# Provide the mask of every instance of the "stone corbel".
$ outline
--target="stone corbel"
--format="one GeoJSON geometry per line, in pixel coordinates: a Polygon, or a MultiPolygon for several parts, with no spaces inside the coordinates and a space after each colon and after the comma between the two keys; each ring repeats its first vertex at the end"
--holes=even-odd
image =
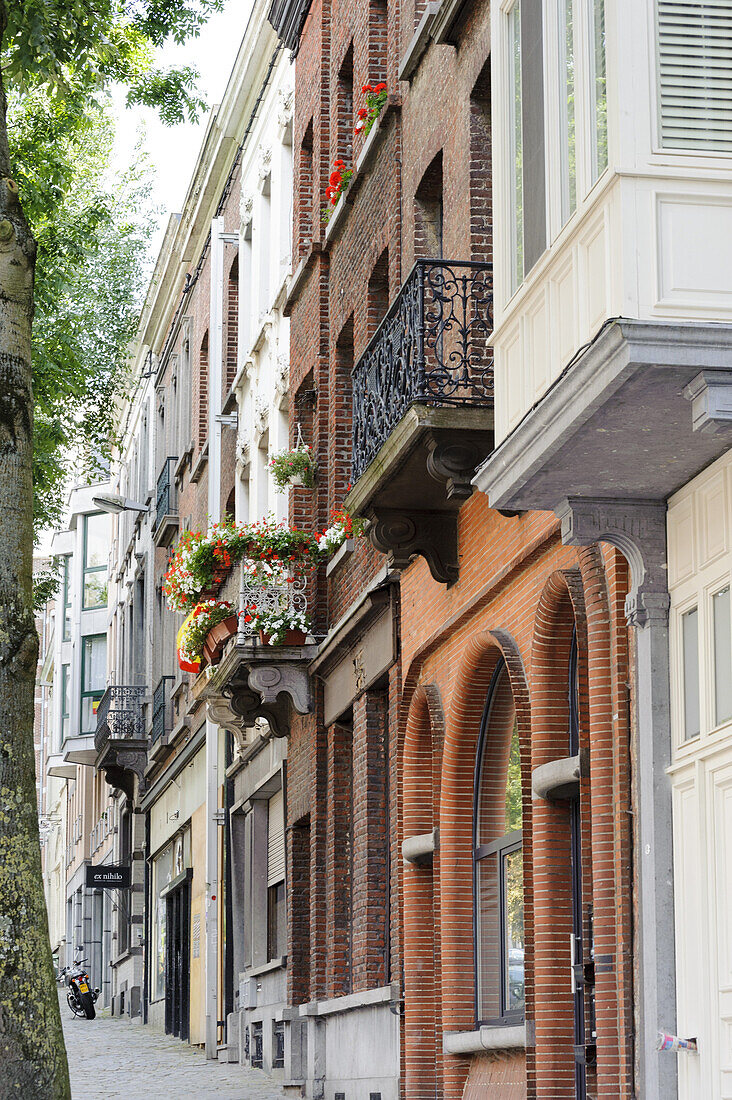
{"type": "Polygon", "coordinates": [[[445,484],[447,499],[468,499],[473,491],[472,479],[477,467],[484,458],[484,454],[476,443],[468,441],[446,441],[437,438],[430,432],[425,439],[428,450],[427,471],[434,480],[445,484]]]}
{"type": "Polygon", "coordinates": [[[102,768],[107,783],[114,788],[118,788],[126,794],[130,801],[134,801],[134,776],[138,781],[138,797],[143,795],[146,790],[145,770],[148,762],[147,752],[139,749],[116,749],[113,759],[109,764],[103,763],[102,768]]]}
{"type": "Polygon", "coordinates": [[[231,699],[225,695],[217,695],[206,699],[207,715],[212,722],[232,733],[237,754],[240,754],[249,743],[249,728],[254,725],[254,721],[248,722],[245,717],[234,709],[231,699]]]}
{"type": "Polygon", "coordinates": [[[366,516],[370,521],[368,536],[373,546],[382,553],[387,554],[390,568],[405,569],[414,555],[422,555],[426,560],[433,578],[439,583],[451,584],[458,578],[457,514],[434,513],[430,511],[391,509],[369,509],[366,516]]]}
{"type": "Polygon", "coordinates": [[[597,498],[569,498],[555,511],[561,522],[562,540],[565,545],[584,546],[604,541],[618,548],[628,560],[631,573],[631,586],[625,602],[625,617],[631,625],[643,627],[650,622],[667,623],[670,600],[667,583],[666,526],[666,506],[664,502],[597,498]]]}
{"type": "Polygon", "coordinates": [[[308,667],[303,663],[295,663],[283,665],[277,664],[270,665],[257,663],[250,668],[248,676],[249,687],[261,697],[262,704],[267,707],[275,707],[278,703],[281,695],[289,696],[296,711],[303,715],[311,712],[313,706],[308,667]]]}
{"type": "Polygon", "coordinates": [[[732,370],[703,370],[684,388],[684,396],[690,401],[692,408],[692,430],[708,434],[732,431],[732,370]]]}

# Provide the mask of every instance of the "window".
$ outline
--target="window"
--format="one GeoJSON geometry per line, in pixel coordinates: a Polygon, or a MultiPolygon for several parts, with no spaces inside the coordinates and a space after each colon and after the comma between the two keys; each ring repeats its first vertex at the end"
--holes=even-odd
{"type": "Polygon", "coordinates": [[[575,125],[575,0],[560,0],[559,17],[560,125],[561,139],[560,146],[561,168],[562,223],[567,221],[576,208],[577,198],[576,134],[575,125]]]}
{"type": "Polygon", "coordinates": [[[96,727],[96,714],[99,702],[104,692],[106,683],[106,634],[85,636],[82,641],[81,684],[81,733],[92,733],[96,727]]]}
{"type": "Polygon", "coordinates": [[[65,555],[63,563],[62,594],[62,640],[66,641],[70,639],[71,635],[71,568],[72,559],[70,555],[65,555]]]}
{"type": "Polygon", "coordinates": [[[284,801],[283,790],[279,789],[268,801],[267,866],[267,961],[286,955],[285,845],[284,838],[284,801]]]}
{"type": "Polygon", "coordinates": [[[84,516],[84,543],[83,610],[89,610],[107,606],[107,575],[110,534],[110,516],[103,513],[84,516]]]}
{"type": "Polygon", "coordinates": [[[511,90],[509,101],[511,110],[510,119],[510,154],[509,161],[512,173],[511,194],[511,289],[515,290],[523,279],[524,270],[523,253],[523,189],[522,146],[523,142],[522,125],[521,43],[520,20],[520,0],[517,0],[510,17],[511,90]]]}
{"type": "Polygon", "coordinates": [[[684,736],[687,740],[700,735],[700,699],[699,676],[698,627],[698,609],[695,607],[683,614],[681,620],[683,667],[684,721],[684,736]]]}
{"type": "Polygon", "coordinates": [[[715,727],[732,719],[732,639],[730,617],[730,586],[728,585],[712,596],[714,647],[715,707],[715,727]]]}
{"type": "Polygon", "coordinates": [[[521,768],[518,734],[513,696],[505,663],[500,660],[489,690],[479,742],[476,772],[474,815],[474,887],[475,895],[477,1019],[479,1023],[510,1023],[522,1020],[524,1011],[524,929],[521,768]]]}
{"type": "Polygon", "coordinates": [[[70,668],[69,664],[63,664],[61,668],[61,737],[62,741],[68,737],[70,726],[70,711],[71,685],[70,668]]]}
{"type": "Polygon", "coordinates": [[[590,62],[592,129],[592,184],[608,166],[607,123],[607,94],[605,32],[605,0],[591,0],[591,44],[590,62]]]}
{"type": "Polygon", "coordinates": [[[728,76],[732,62],[732,0],[697,0],[681,3],[677,0],[657,0],[657,33],[660,136],[662,148],[682,149],[715,154],[732,152],[732,132],[729,121],[732,108],[732,85],[728,76]]]}

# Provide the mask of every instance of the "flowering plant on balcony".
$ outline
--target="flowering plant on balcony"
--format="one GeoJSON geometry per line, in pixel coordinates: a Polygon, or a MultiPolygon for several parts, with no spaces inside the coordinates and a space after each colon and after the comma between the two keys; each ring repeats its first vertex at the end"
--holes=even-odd
{"type": "Polygon", "coordinates": [[[356,135],[363,131],[364,137],[368,135],[384,107],[387,101],[387,84],[380,82],[373,86],[368,84],[363,85],[362,92],[366,97],[366,107],[361,107],[357,114],[357,122],[355,128],[356,135]]]}
{"type": "Polygon", "coordinates": [[[314,487],[316,467],[309,445],[303,444],[292,450],[286,449],[277,453],[270,458],[269,464],[273,479],[279,490],[283,491],[289,485],[300,485],[310,488],[314,487]]]}
{"type": "Polygon", "coordinates": [[[310,620],[306,612],[283,606],[276,610],[268,610],[254,615],[252,621],[252,630],[259,630],[261,640],[269,646],[284,645],[303,645],[311,628],[310,620]]]}
{"type": "Polygon", "coordinates": [[[305,567],[317,563],[318,553],[318,544],[314,535],[290,526],[284,521],[277,521],[270,516],[248,527],[247,557],[264,562],[275,563],[279,562],[287,566],[291,563],[297,563],[305,567]]]}
{"type": "Polygon", "coordinates": [[[248,529],[243,526],[238,527],[229,519],[213,526],[209,533],[188,531],[184,532],[170,560],[162,588],[169,608],[174,611],[188,611],[195,605],[201,592],[222,581],[226,573],[246,552],[249,542],[248,529]]]}
{"type": "Polygon", "coordinates": [[[321,210],[321,220],[325,225],[329,222],[332,212],[332,208],[335,207],[342,195],[347,189],[353,175],[353,170],[346,168],[343,159],[338,159],[334,162],[328,185],[325,192],[328,203],[321,210]]]}
{"type": "Polygon", "coordinates": [[[182,626],[178,636],[178,657],[181,667],[188,671],[198,671],[207,636],[214,627],[235,615],[231,602],[212,599],[198,603],[190,613],[182,626]]]}
{"type": "Polygon", "coordinates": [[[364,533],[365,521],[359,518],[353,518],[344,508],[334,510],[331,514],[330,524],[323,532],[316,536],[318,548],[323,555],[328,556],[340,547],[346,540],[359,537],[364,533]]]}

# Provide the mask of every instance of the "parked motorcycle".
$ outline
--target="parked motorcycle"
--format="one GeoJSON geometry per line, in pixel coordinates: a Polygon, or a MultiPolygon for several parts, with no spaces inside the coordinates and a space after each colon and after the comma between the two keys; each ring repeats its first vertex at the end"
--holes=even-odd
{"type": "Polygon", "coordinates": [[[83,965],[87,960],[83,958],[77,958],[73,964],[60,970],[58,977],[59,984],[64,983],[67,987],[67,1001],[72,1011],[75,1016],[83,1016],[87,1019],[94,1019],[96,1014],[95,1006],[100,990],[96,988],[91,988],[89,976],[83,965]]]}

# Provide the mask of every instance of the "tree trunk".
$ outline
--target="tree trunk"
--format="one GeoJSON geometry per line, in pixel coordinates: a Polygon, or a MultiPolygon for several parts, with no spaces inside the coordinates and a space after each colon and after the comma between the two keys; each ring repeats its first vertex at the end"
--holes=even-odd
{"type": "MultiPolygon", "coordinates": [[[[0,516],[0,793],[0,1100],[69,1100],[69,1077],[51,955],[41,868],[33,744],[35,682],[38,646],[32,603],[32,567],[33,537],[31,333],[35,244],[19,202],[17,185],[10,177],[4,93],[0,73],[0,516]]],[[[0,2],[0,43],[5,26],[5,5],[0,2]]]]}

